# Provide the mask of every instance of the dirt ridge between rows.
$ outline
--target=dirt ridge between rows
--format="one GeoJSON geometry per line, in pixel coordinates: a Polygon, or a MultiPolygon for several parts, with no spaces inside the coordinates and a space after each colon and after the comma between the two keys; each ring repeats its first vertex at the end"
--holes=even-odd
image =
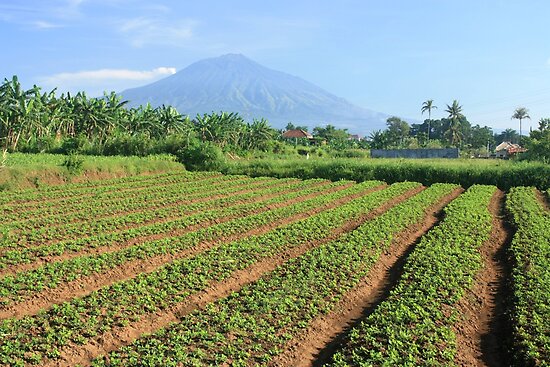
{"type": "MultiPolygon", "coordinates": [[[[128,216],[133,214],[150,212],[164,208],[173,208],[186,204],[194,204],[211,200],[221,199],[231,196],[254,191],[262,188],[254,187],[250,189],[244,189],[236,192],[225,194],[218,194],[207,197],[188,200],[183,199],[173,203],[167,204],[163,206],[159,205],[154,207],[140,209],[132,211],[121,212],[104,216],[100,216],[94,217],[94,221],[98,220],[102,220],[124,216],[128,216]]],[[[128,223],[125,227],[108,231],[103,233],[109,234],[121,232],[130,229],[138,228],[143,226],[166,222],[179,218],[181,216],[173,216],[169,217],[165,217],[152,219],[139,223],[128,223]]],[[[89,237],[91,236],[79,236],[76,234],[66,233],[64,237],[42,241],[39,242],[39,246],[46,246],[62,242],[89,237]]],[[[4,251],[19,248],[23,249],[36,247],[38,246],[38,240],[33,240],[35,241],[13,247],[0,249],[0,254],[4,251]]],[[[86,220],[81,220],[77,222],[66,223],[50,226],[62,228],[67,225],[71,225],[88,222],[86,220]]],[[[243,184],[234,186],[235,189],[247,185],[247,182],[243,184]]],[[[319,186],[325,183],[319,183],[310,187],[319,186]]],[[[14,230],[14,234],[18,234],[18,230],[14,230]]],[[[22,232],[23,233],[29,232],[29,229],[22,232]]]]}
{"type": "MultiPolygon", "coordinates": [[[[224,197],[243,192],[247,190],[252,191],[263,187],[264,186],[269,186],[267,181],[252,181],[248,182],[243,182],[233,186],[227,187],[227,189],[239,189],[246,188],[246,190],[240,190],[234,193],[211,195],[213,196],[195,198],[190,200],[186,200],[185,196],[195,195],[197,193],[183,194],[178,200],[168,203],[162,203],[163,198],[159,197],[153,200],[149,206],[135,209],[127,210],[122,209],[108,214],[101,214],[94,216],[94,221],[141,213],[167,208],[170,208],[186,204],[190,204],[224,197]]],[[[61,228],[68,225],[72,225],[86,222],[90,219],[84,218],[77,218],[77,219],[67,222],[47,224],[49,228],[61,228]]],[[[15,233],[24,233],[29,230],[20,230],[16,228],[12,231],[15,233]]],[[[285,181],[274,185],[271,187],[278,187],[287,184],[285,181]]],[[[56,213],[45,216],[45,218],[59,215],[59,213],[56,213]]],[[[218,188],[214,188],[211,190],[204,190],[207,192],[211,191],[215,192],[218,188]]],[[[79,212],[85,213],[86,209],[80,209],[79,212]]],[[[136,196],[135,200],[142,200],[144,199],[136,196]]],[[[26,223],[31,220],[25,220],[26,223]]],[[[122,201],[127,199],[121,199],[122,201]]]]}
{"type": "Polygon", "coordinates": [[[505,194],[499,189],[492,198],[488,208],[493,218],[492,228],[489,240],[485,242],[479,250],[482,257],[483,267],[475,278],[473,288],[467,292],[457,306],[458,311],[463,316],[463,321],[454,326],[457,337],[457,356],[456,361],[459,365],[496,367],[509,365],[510,360],[506,346],[509,340],[510,332],[506,316],[508,294],[512,294],[508,288],[508,279],[510,279],[511,269],[506,253],[512,240],[513,231],[506,225],[504,207],[505,194]]]}
{"type": "MultiPolygon", "coordinates": [[[[214,282],[205,290],[189,296],[187,300],[168,309],[143,318],[139,321],[131,323],[127,326],[115,329],[97,337],[92,341],[84,345],[73,345],[61,350],[60,360],[46,362],[43,366],[48,367],[70,366],[74,365],[89,366],[92,360],[100,355],[104,355],[130,343],[145,334],[151,334],[177,321],[182,317],[197,309],[202,309],[209,303],[225,297],[247,285],[257,280],[263,275],[291,259],[299,256],[312,249],[337,238],[343,234],[352,231],[366,221],[382,214],[392,207],[423,190],[426,187],[418,187],[388,201],[356,220],[336,229],[327,237],[322,240],[310,242],[262,260],[242,270],[236,271],[226,280],[219,282],[214,282]]],[[[330,208],[342,205],[342,199],[331,204],[330,208]]],[[[354,198],[367,194],[352,195],[354,198]]],[[[317,213],[309,212],[305,217],[317,213]]],[[[374,189],[384,188],[382,185],[374,189]]]]}
{"type": "MultiPolygon", "coordinates": [[[[97,194],[94,192],[87,192],[81,194],[81,193],[53,198],[42,197],[42,198],[35,199],[23,201],[14,201],[7,203],[1,205],[4,206],[14,206],[19,205],[18,211],[26,210],[30,207],[33,207],[43,205],[45,203],[51,203],[64,200],[79,199],[83,199],[97,194]]],[[[174,182],[170,182],[158,185],[160,184],[154,182],[150,182],[150,184],[143,186],[131,187],[127,188],[121,187],[122,188],[117,188],[119,192],[130,192],[142,190],[146,190],[152,186],[161,187],[168,186],[175,183],[174,182]]],[[[184,181],[187,182],[193,182],[200,181],[212,178],[221,176],[221,173],[216,175],[208,176],[204,176],[193,178],[193,181],[184,181]]],[[[152,181],[153,177],[151,177],[145,182],[152,181]]]]}
{"type": "Polygon", "coordinates": [[[550,197],[549,197],[544,193],[538,190],[539,189],[534,189],[535,193],[536,196],[539,201],[543,207],[546,211],[550,211],[550,197]]]}
{"type": "MultiPolygon", "coordinates": [[[[224,242],[230,242],[254,235],[263,234],[276,228],[305,218],[313,214],[335,207],[367,193],[386,187],[381,185],[357,194],[351,195],[328,204],[316,208],[308,212],[291,216],[245,232],[204,242],[194,247],[182,250],[175,254],[166,254],[144,259],[133,260],[103,272],[97,273],[64,283],[58,287],[40,292],[20,302],[12,304],[4,308],[0,308],[0,320],[12,317],[18,318],[36,314],[41,310],[77,297],[81,297],[101,288],[111,285],[117,282],[134,278],[140,274],[153,272],[162,266],[176,260],[192,256],[212,248],[224,242]]],[[[343,190],[351,184],[332,187],[328,190],[307,195],[284,202],[270,205],[266,210],[289,206],[321,195],[343,190]]],[[[209,225],[201,225],[202,228],[209,225]]]]}
{"type": "MultiPolygon", "coordinates": [[[[158,240],[164,238],[180,236],[189,232],[195,231],[205,226],[223,223],[237,218],[236,214],[219,218],[199,224],[189,226],[182,229],[176,229],[164,232],[132,238],[122,243],[94,248],[84,248],[79,251],[68,251],[61,255],[47,256],[40,258],[28,263],[12,265],[4,269],[0,269],[0,278],[9,275],[13,275],[19,272],[33,270],[48,263],[64,261],[83,256],[97,255],[119,251],[132,246],[146,242],[158,240]]],[[[130,229],[134,229],[147,226],[175,221],[182,218],[198,214],[200,210],[188,212],[182,216],[176,216],[166,217],[136,225],[131,225],[119,230],[105,233],[110,234],[121,233],[130,229]]],[[[257,203],[264,200],[268,200],[274,197],[296,192],[306,188],[296,188],[283,191],[278,193],[266,195],[252,199],[244,199],[218,208],[229,208],[248,203],[257,203]]],[[[244,190],[230,194],[233,195],[245,194],[255,190],[244,190]]],[[[212,196],[203,201],[221,199],[230,195],[226,195],[222,197],[212,196]]],[[[311,188],[326,185],[328,181],[312,185],[311,188]]],[[[251,212],[249,215],[258,214],[260,210],[251,212]]],[[[188,203],[193,203],[196,201],[188,201],[188,203]]]]}
{"type": "Polygon", "coordinates": [[[388,249],[384,251],[365,277],[360,282],[356,287],[345,294],[332,311],[325,315],[317,316],[303,332],[299,338],[294,339],[286,346],[284,351],[273,359],[268,366],[283,366],[304,367],[321,366],[328,362],[337,348],[345,339],[350,330],[371,313],[389,294],[401,276],[403,266],[408,256],[423,235],[440,222],[442,209],[450,202],[462,193],[463,189],[459,188],[443,198],[437,203],[428,208],[424,220],[400,233],[392,242],[388,249]]]}

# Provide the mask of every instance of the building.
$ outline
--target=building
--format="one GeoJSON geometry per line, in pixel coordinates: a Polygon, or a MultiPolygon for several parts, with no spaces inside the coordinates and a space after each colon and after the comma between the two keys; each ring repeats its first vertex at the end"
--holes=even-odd
{"type": "Polygon", "coordinates": [[[495,149],[495,157],[498,158],[507,159],[514,155],[518,153],[524,152],[527,150],[526,149],[517,144],[514,144],[510,142],[502,142],[502,143],[498,145],[495,149]]]}
{"type": "Polygon", "coordinates": [[[293,138],[298,139],[300,138],[313,139],[313,136],[309,133],[305,131],[300,129],[295,129],[297,130],[291,130],[285,131],[282,135],[283,138],[293,138]]]}

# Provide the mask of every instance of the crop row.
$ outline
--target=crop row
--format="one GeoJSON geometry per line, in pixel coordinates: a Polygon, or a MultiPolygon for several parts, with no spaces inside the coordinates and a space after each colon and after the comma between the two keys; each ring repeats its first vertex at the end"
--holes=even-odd
{"type": "MultiPolygon", "coordinates": [[[[186,299],[190,295],[205,289],[213,282],[228,278],[234,271],[246,268],[260,260],[268,258],[284,250],[327,238],[334,230],[348,222],[359,219],[364,213],[417,186],[413,183],[402,183],[362,196],[343,205],[312,215],[306,219],[279,227],[262,235],[250,236],[240,240],[222,244],[217,247],[200,253],[195,256],[173,261],[151,273],[139,275],[135,278],[113,284],[89,295],[51,308],[34,316],[4,320],[0,329],[1,342],[5,347],[0,352],[0,363],[13,364],[22,361],[38,363],[45,357],[54,358],[59,355],[60,348],[70,343],[83,344],[90,338],[117,326],[123,326],[146,315],[165,310],[186,299]]],[[[378,184],[372,183],[355,185],[347,189],[315,200],[330,203],[346,191],[360,193],[378,184]]]]}
{"type": "Polygon", "coordinates": [[[288,201],[297,200],[312,195],[316,195],[345,188],[350,183],[343,181],[321,185],[317,183],[326,181],[318,179],[292,182],[273,188],[265,188],[253,191],[205,201],[199,201],[173,208],[173,216],[153,223],[136,226],[119,231],[110,232],[88,233],[78,238],[35,246],[3,251],[0,260],[0,268],[12,265],[27,263],[52,256],[60,256],[67,252],[73,253],[100,248],[116,248],[132,242],[145,240],[150,236],[164,235],[166,237],[171,237],[191,227],[199,225],[207,225],[212,222],[220,224],[229,220],[252,214],[258,214],[269,209],[270,205],[281,205],[288,201]]]}
{"type": "Polygon", "coordinates": [[[14,207],[24,207],[28,205],[35,205],[39,202],[45,200],[60,200],[71,199],[84,196],[94,195],[98,193],[108,192],[123,187],[130,189],[150,186],[154,186],[158,182],[162,182],[179,181],[183,179],[193,180],[202,177],[214,176],[218,174],[202,172],[197,173],[182,171],[173,172],[156,175],[148,176],[126,177],[121,179],[117,179],[107,184],[89,185],[80,186],[66,185],[61,186],[57,189],[53,190],[53,186],[48,186],[38,190],[34,189],[23,190],[19,192],[5,192],[0,198],[0,203],[4,211],[14,207]]]}
{"type": "Polygon", "coordinates": [[[122,366],[157,365],[160,360],[163,366],[231,365],[236,366],[265,365],[285,348],[289,340],[301,334],[314,318],[330,312],[346,293],[353,288],[365,277],[382,252],[388,249],[394,238],[409,227],[422,222],[429,208],[451,192],[457,186],[446,184],[437,184],[408,199],[355,229],[284,264],[238,292],[185,316],[178,322],[150,336],[144,336],[133,343],[95,361],[94,366],[122,366]]]}
{"type": "Polygon", "coordinates": [[[517,365],[530,366],[537,366],[550,365],[550,214],[537,199],[534,188],[522,187],[511,188],[506,201],[506,208],[510,215],[516,232],[513,238],[510,250],[514,265],[512,273],[513,305],[511,314],[513,329],[513,343],[517,365]]]}
{"type": "Polygon", "coordinates": [[[184,175],[191,172],[185,171],[174,171],[141,176],[143,175],[128,176],[119,178],[115,178],[77,183],[69,183],[61,185],[45,185],[38,188],[29,188],[5,192],[0,201],[0,205],[12,202],[23,202],[29,200],[33,200],[37,197],[44,197],[48,194],[54,194],[58,192],[62,192],[65,193],[80,189],[93,189],[124,183],[152,181],[176,175],[184,175]]]}
{"type": "Polygon", "coordinates": [[[111,202],[116,203],[122,200],[129,200],[133,198],[137,201],[143,197],[145,200],[149,195],[152,199],[167,193],[183,189],[188,189],[188,186],[206,186],[210,183],[222,182],[236,180],[242,180],[244,176],[209,176],[193,178],[182,176],[178,179],[175,177],[170,177],[169,181],[165,182],[161,180],[154,184],[150,183],[146,186],[129,188],[123,185],[113,188],[109,191],[99,192],[89,194],[82,196],[76,196],[66,197],[62,199],[39,202],[28,203],[27,205],[11,206],[4,209],[3,214],[5,219],[2,223],[22,222],[34,219],[38,216],[53,216],[65,213],[70,213],[98,205],[105,202],[111,202]]]}
{"type": "Polygon", "coordinates": [[[95,202],[84,203],[63,215],[43,215],[39,212],[34,214],[34,219],[30,220],[14,222],[4,228],[10,228],[12,240],[6,239],[6,243],[15,242],[14,236],[19,244],[33,243],[65,238],[76,232],[77,234],[94,231],[94,226],[106,231],[118,228],[126,223],[132,224],[136,218],[141,222],[154,218],[163,218],[172,213],[174,206],[181,205],[191,201],[203,199],[218,195],[228,195],[239,191],[278,185],[293,181],[278,181],[274,179],[258,179],[242,178],[237,180],[205,180],[196,185],[174,185],[168,190],[159,191],[152,194],[146,194],[117,201],[110,201],[102,200],[95,202]],[[89,218],[95,218],[91,222],[89,218]]]}
{"type": "MultiPolygon", "coordinates": [[[[201,243],[214,241],[245,232],[251,229],[277,221],[301,213],[306,213],[339,199],[363,192],[381,183],[369,182],[364,185],[354,185],[350,187],[336,192],[332,192],[290,205],[268,210],[269,206],[278,202],[285,202],[289,196],[277,197],[267,202],[252,204],[245,208],[236,211],[231,207],[232,213],[239,216],[235,219],[212,225],[174,237],[167,237],[157,240],[140,243],[117,251],[78,257],[60,262],[46,264],[36,269],[21,272],[0,278],[0,300],[5,304],[33,294],[48,288],[55,288],[61,283],[73,280],[88,275],[105,271],[133,260],[142,260],[156,256],[168,254],[175,254],[183,250],[196,246],[201,243]],[[256,210],[262,210],[257,214],[248,215],[256,210]]],[[[196,223],[196,219],[208,216],[209,221],[219,217],[219,212],[214,211],[208,214],[200,213],[194,218],[189,218],[189,225],[196,223]]],[[[343,186],[343,183],[332,183],[338,185],[343,186]]]]}
{"type": "Polygon", "coordinates": [[[459,315],[453,307],[462,297],[467,289],[472,286],[474,277],[482,265],[481,256],[478,250],[481,245],[489,239],[492,225],[492,217],[487,207],[495,192],[496,187],[475,185],[446,207],[444,220],[425,235],[408,258],[401,278],[387,299],[382,302],[374,311],[357,326],[351,330],[344,345],[333,357],[331,366],[338,367],[363,365],[368,366],[444,366],[453,365],[456,352],[456,342],[453,326],[459,319],[459,315]]]}
{"type": "Polygon", "coordinates": [[[309,195],[313,195],[343,187],[348,184],[343,181],[319,186],[318,182],[326,182],[323,180],[313,179],[304,181],[291,181],[281,186],[265,188],[248,193],[243,193],[206,201],[201,201],[179,206],[173,209],[174,217],[148,224],[110,233],[89,234],[74,239],[30,247],[13,249],[2,252],[0,259],[0,268],[5,268],[10,265],[27,263],[52,256],[60,256],[67,252],[73,253],[85,250],[120,246],[133,240],[147,238],[147,236],[163,234],[169,238],[174,231],[181,231],[195,225],[205,225],[212,221],[219,223],[242,216],[267,210],[269,205],[277,204],[309,195]]]}

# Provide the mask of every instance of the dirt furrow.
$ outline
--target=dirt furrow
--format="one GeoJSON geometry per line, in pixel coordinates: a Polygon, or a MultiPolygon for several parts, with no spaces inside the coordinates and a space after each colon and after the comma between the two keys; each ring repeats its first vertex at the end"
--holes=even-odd
{"type": "MultiPolygon", "coordinates": [[[[194,247],[180,251],[175,254],[166,254],[144,259],[130,261],[105,272],[97,273],[64,283],[56,288],[48,289],[22,301],[0,309],[0,319],[12,317],[18,318],[29,315],[34,315],[41,310],[77,297],[81,297],[101,288],[108,286],[120,281],[131,279],[140,274],[153,272],[162,266],[176,260],[192,256],[223,243],[242,239],[254,235],[260,235],[279,227],[308,217],[319,212],[336,207],[365,194],[361,193],[343,198],[326,205],[321,206],[306,213],[300,213],[248,231],[210,241],[204,242],[194,247]]],[[[331,188],[331,189],[322,193],[316,193],[269,206],[265,210],[288,206],[328,192],[345,189],[346,185],[331,188]]],[[[383,185],[367,191],[370,192],[384,188],[383,185]]]]}
{"type": "Polygon", "coordinates": [[[548,198],[545,194],[540,191],[536,189],[535,188],[535,193],[537,197],[537,198],[543,207],[548,211],[550,211],[550,198],[548,198]]]}
{"type": "MultiPolygon", "coordinates": [[[[147,242],[156,241],[165,238],[180,236],[215,224],[220,224],[235,219],[240,216],[237,214],[224,217],[217,218],[213,220],[179,229],[137,237],[121,243],[102,246],[95,248],[85,248],[80,251],[74,252],[69,252],[56,256],[48,256],[32,262],[14,265],[12,265],[5,269],[0,269],[0,277],[8,275],[13,275],[19,272],[32,270],[49,263],[66,261],[78,257],[113,253],[129,247],[147,242]]],[[[247,215],[254,215],[269,209],[293,204],[297,202],[296,200],[306,200],[322,194],[328,193],[343,189],[350,185],[344,185],[336,188],[331,188],[328,190],[303,196],[302,198],[290,200],[284,203],[274,204],[269,207],[253,211],[247,215]]],[[[228,206],[219,206],[218,208],[229,208],[238,205],[249,203],[256,203],[301,190],[301,188],[287,190],[274,194],[265,195],[254,199],[242,200],[232,203],[228,206]]],[[[120,233],[128,230],[156,224],[167,223],[180,219],[181,215],[176,217],[167,217],[133,226],[129,226],[111,233],[120,233]]],[[[199,211],[193,211],[185,214],[185,216],[190,216],[199,213],[199,211]]],[[[311,187],[326,185],[328,181],[313,185],[311,187]]],[[[243,194],[249,191],[247,189],[242,192],[231,194],[233,195],[243,194]]],[[[213,196],[206,199],[213,200],[220,198],[213,196]]]]}
{"type": "MultiPolygon", "coordinates": [[[[86,192],[53,198],[41,197],[37,199],[25,200],[17,200],[4,204],[4,206],[18,206],[17,211],[27,210],[31,207],[39,207],[47,203],[51,203],[61,201],[79,200],[96,195],[96,192],[86,192]]],[[[159,184],[151,181],[148,185],[126,188],[121,184],[122,187],[118,188],[118,192],[125,192],[129,193],[141,190],[146,190],[151,187],[163,187],[175,184],[174,182],[159,184]]],[[[192,182],[200,181],[220,176],[221,174],[218,175],[206,176],[194,178],[192,182]]],[[[144,182],[152,180],[150,178],[144,182]]]]}
{"type": "MultiPolygon", "coordinates": [[[[178,320],[196,309],[204,308],[207,304],[239,290],[246,285],[258,280],[262,275],[274,269],[290,259],[295,258],[314,248],[337,238],[343,234],[353,230],[366,221],[378,216],[404,200],[416,194],[425,188],[419,187],[387,202],[356,220],[348,223],[332,232],[330,236],[322,240],[310,242],[298,247],[284,251],[272,257],[263,260],[245,269],[235,272],[226,280],[210,284],[208,288],[189,297],[186,301],[173,306],[166,310],[145,317],[124,327],[120,327],[97,337],[92,341],[84,345],[72,345],[62,350],[60,360],[47,363],[43,366],[66,366],[79,365],[84,366],[89,365],[93,359],[100,355],[108,353],[130,343],[145,334],[153,333],[164,327],[178,320]]],[[[330,205],[327,209],[338,206],[343,204],[342,199],[330,205]]],[[[321,210],[316,210],[307,214],[304,218],[321,210]]]]}
{"type": "Polygon", "coordinates": [[[409,253],[413,250],[415,245],[426,232],[440,221],[440,215],[442,208],[459,195],[464,190],[458,189],[430,208],[424,221],[399,234],[392,242],[391,246],[381,254],[379,259],[358,286],[344,296],[330,313],[314,319],[300,337],[291,341],[284,352],[277,356],[269,365],[274,366],[285,366],[302,367],[321,366],[328,362],[349,331],[363,319],[373,312],[376,307],[386,298],[401,276],[403,266],[409,253]]]}
{"type": "MultiPolygon", "coordinates": [[[[267,182],[257,181],[249,181],[227,188],[240,190],[230,193],[222,193],[216,194],[206,197],[190,199],[186,199],[185,196],[181,197],[176,200],[169,203],[166,203],[158,199],[154,199],[151,201],[149,206],[130,210],[121,209],[117,211],[106,214],[98,214],[93,217],[93,221],[103,220],[140,213],[143,213],[160,209],[168,209],[187,204],[190,204],[202,202],[250,192],[261,188],[267,185],[267,182]]],[[[89,218],[78,218],[68,222],[64,222],[47,224],[48,228],[61,228],[68,225],[72,225],[80,223],[84,223],[90,220],[89,218]]],[[[22,230],[14,229],[12,233],[24,233],[29,230],[22,230]]],[[[286,182],[282,182],[272,186],[274,188],[286,184],[286,182]]],[[[52,216],[58,216],[59,212],[55,214],[47,215],[45,218],[52,216]]],[[[135,200],[143,200],[143,198],[136,197],[135,200]]],[[[85,209],[79,211],[85,213],[85,209]]],[[[212,191],[217,191],[214,187],[212,191]]],[[[193,195],[197,193],[187,194],[189,195],[193,195]]],[[[36,225],[41,225],[38,221],[36,225]]],[[[205,190],[202,192],[209,191],[211,190],[205,190]]]]}
{"type": "MultiPolygon", "coordinates": [[[[258,185],[261,190],[262,183],[258,182],[254,186],[231,193],[227,194],[215,194],[208,197],[190,199],[190,200],[181,199],[168,204],[157,203],[151,207],[132,210],[123,211],[102,216],[100,215],[93,217],[93,221],[104,220],[111,218],[115,219],[121,217],[135,214],[144,213],[166,208],[175,208],[182,205],[194,204],[224,198],[231,196],[248,193],[258,189],[258,185]]],[[[121,229],[108,231],[102,233],[116,233],[124,230],[136,228],[147,225],[155,224],[173,220],[178,217],[162,217],[145,221],[141,223],[128,224],[127,226],[121,229]]],[[[75,234],[66,234],[66,237],[41,241],[40,245],[45,246],[78,238],[83,238],[86,236],[79,236],[75,234]]],[[[70,222],[51,225],[47,224],[49,228],[60,228],[60,230],[67,225],[73,226],[79,223],[86,223],[89,219],[70,222]]],[[[37,239],[28,244],[20,245],[21,248],[28,248],[36,246],[37,239]]],[[[20,233],[23,234],[33,230],[26,230],[20,231],[15,229],[11,232],[16,235],[20,233]]],[[[250,186],[250,182],[237,185],[234,188],[250,186]]],[[[312,186],[317,186],[326,183],[322,182],[312,186]]],[[[273,187],[276,187],[281,185],[277,185],[273,187]]],[[[0,253],[2,253],[1,248],[0,253]]]]}
{"type": "Polygon", "coordinates": [[[474,286],[459,303],[457,307],[463,320],[456,327],[458,352],[457,361],[459,365],[496,367],[509,365],[506,347],[510,333],[505,314],[506,310],[507,294],[510,294],[507,283],[511,269],[507,261],[506,251],[511,242],[513,233],[506,225],[504,211],[504,193],[499,190],[492,198],[489,209],[493,217],[491,237],[480,249],[483,262],[483,269],[476,277],[474,286]]]}

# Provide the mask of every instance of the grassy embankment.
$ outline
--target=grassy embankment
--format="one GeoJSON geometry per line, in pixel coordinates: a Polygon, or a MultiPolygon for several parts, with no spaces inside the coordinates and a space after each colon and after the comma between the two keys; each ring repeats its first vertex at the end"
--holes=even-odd
{"type": "Polygon", "coordinates": [[[504,190],[517,186],[535,186],[540,189],[550,188],[550,165],[542,163],[505,161],[499,160],[447,159],[398,159],[318,158],[307,160],[303,159],[261,159],[232,161],[228,162],[222,172],[230,174],[243,174],[255,176],[291,177],[304,178],[322,178],[334,180],[345,179],[360,182],[368,180],[380,180],[390,183],[406,181],[416,181],[428,186],[434,183],[455,183],[467,188],[474,184],[494,185],[504,190]]]}
{"type": "Polygon", "coordinates": [[[7,156],[4,167],[0,167],[0,191],[33,187],[37,187],[43,184],[60,184],[70,182],[81,182],[96,179],[120,177],[141,174],[166,172],[172,170],[183,169],[183,165],[174,161],[174,157],[163,155],[144,157],[125,157],[113,156],[109,157],[87,156],[70,157],[65,155],[12,153],[7,156]]]}

